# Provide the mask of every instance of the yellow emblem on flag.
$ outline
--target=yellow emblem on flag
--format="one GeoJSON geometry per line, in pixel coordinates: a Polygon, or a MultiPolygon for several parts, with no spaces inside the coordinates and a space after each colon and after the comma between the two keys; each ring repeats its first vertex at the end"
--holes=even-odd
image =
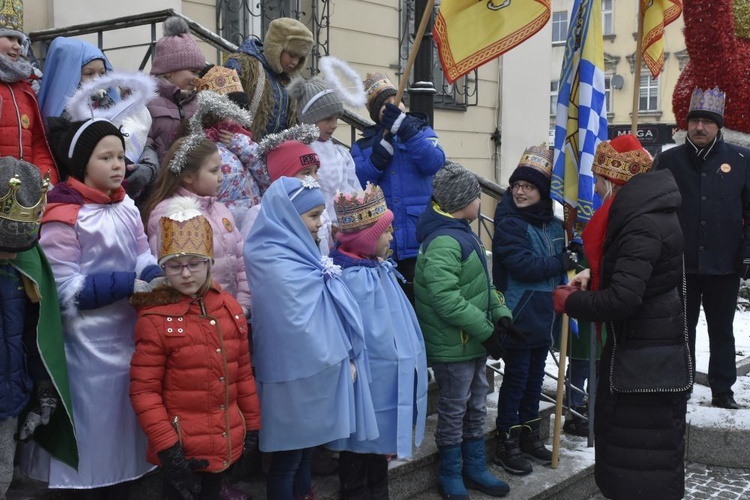
{"type": "Polygon", "coordinates": [[[643,36],[642,40],[643,54],[643,60],[655,79],[660,73],[663,65],[664,51],[664,28],[679,17],[682,12],[682,0],[641,0],[641,15],[643,15],[643,36]]]}
{"type": "Polygon", "coordinates": [[[433,31],[445,76],[450,83],[480,66],[515,47],[533,35],[545,25],[550,17],[550,0],[443,0],[439,8],[433,31]]]}

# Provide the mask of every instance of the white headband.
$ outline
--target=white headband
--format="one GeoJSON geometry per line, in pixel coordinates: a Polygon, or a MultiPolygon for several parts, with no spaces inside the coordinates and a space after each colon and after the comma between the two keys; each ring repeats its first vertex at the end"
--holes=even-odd
{"type": "Polygon", "coordinates": [[[334,93],[335,92],[331,89],[327,89],[318,93],[311,98],[307,103],[302,110],[300,114],[304,115],[309,109],[313,103],[322,97],[328,94],[334,93]]]}
{"type": "Polygon", "coordinates": [[[93,118],[84,123],[76,132],[73,137],[69,148],[68,155],[68,159],[72,159],[77,142],[84,131],[92,124],[96,122],[102,121],[109,122],[109,120],[102,118],[93,118]]]}

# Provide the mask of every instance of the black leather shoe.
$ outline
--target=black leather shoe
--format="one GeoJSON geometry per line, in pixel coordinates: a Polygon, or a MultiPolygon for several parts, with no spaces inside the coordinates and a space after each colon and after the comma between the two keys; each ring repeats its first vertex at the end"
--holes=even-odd
{"type": "Polygon", "coordinates": [[[712,406],[721,408],[730,409],[740,409],[740,405],[734,399],[732,394],[723,394],[712,397],[712,406]]]}

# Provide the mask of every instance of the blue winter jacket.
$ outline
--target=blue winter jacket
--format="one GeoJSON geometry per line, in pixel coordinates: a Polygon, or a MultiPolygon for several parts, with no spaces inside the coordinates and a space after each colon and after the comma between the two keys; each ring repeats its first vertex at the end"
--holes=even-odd
{"type": "Polygon", "coordinates": [[[526,334],[525,342],[507,336],[503,341],[505,346],[511,348],[526,348],[549,347],[557,334],[560,324],[553,307],[552,293],[555,287],[562,284],[564,276],[563,264],[559,257],[564,249],[564,230],[562,222],[554,217],[551,200],[543,200],[530,207],[518,208],[508,192],[497,206],[494,219],[495,227],[493,242],[493,282],[496,288],[504,293],[507,306],[512,309],[514,325],[526,334]]]}
{"type": "Polygon", "coordinates": [[[24,345],[24,337],[28,336],[27,342],[33,342],[35,348],[36,321],[33,317],[36,309],[27,296],[20,273],[7,262],[0,265],[0,333],[2,337],[3,346],[0,350],[0,420],[12,417],[17,417],[30,401],[33,386],[33,382],[27,367],[26,351],[24,345]]]}
{"type": "Polygon", "coordinates": [[[376,168],[370,159],[373,145],[381,140],[384,129],[378,125],[370,127],[364,130],[362,139],[358,140],[352,148],[351,153],[355,163],[357,176],[364,187],[368,181],[379,186],[383,189],[388,208],[394,213],[394,236],[391,246],[395,261],[416,257],[419,249],[416,233],[418,219],[429,204],[432,193],[432,182],[434,175],[445,163],[445,155],[438,142],[438,137],[432,128],[428,125],[426,115],[409,113],[408,116],[419,121],[419,132],[405,143],[397,136],[393,137],[394,154],[391,162],[383,171],[376,168]]]}

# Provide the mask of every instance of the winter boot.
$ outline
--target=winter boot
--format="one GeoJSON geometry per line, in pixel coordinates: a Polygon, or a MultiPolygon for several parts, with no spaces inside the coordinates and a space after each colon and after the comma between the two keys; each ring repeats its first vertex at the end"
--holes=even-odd
{"type": "MultiPolygon", "coordinates": [[[[589,427],[588,420],[576,415],[571,415],[568,419],[567,417],[563,426],[563,431],[568,434],[583,437],[588,437],[589,433],[589,427]]],[[[573,409],[581,415],[588,415],[588,406],[578,406],[573,409]]]]}
{"type": "Polygon", "coordinates": [[[533,469],[531,464],[523,457],[519,448],[519,441],[522,429],[522,425],[517,425],[510,428],[507,433],[498,431],[498,440],[493,462],[498,465],[502,466],[508,473],[516,475],[525,475],[530,473],[533,469]]]}
{"type": "Polygon", "coordinates": [[[224,478],[221,485],[219,496],[219,500],[250,500],[250,496],[242,490],[236,488],[229,483],[228,479],[224,478]]]}
{"type": "Polygon", "coordinates": [[[454,445],[450,446],[438,446],[440,459],[439,474],[439,479],[443,496],[445,499],[458,500],[469,500],[469,496],[463,481],[462,476],[461,445],[454,445]]]}
{"type": "Polygon", "coordinates": [[[526,457],[531,458],[543,465],[550,465],[552,460],[552,452],[545,447],[541,439],[540,430],[541,418],[537,418],[532,420],[525,422],[522,427],[519,445],[521,451],[526,457]]]}
{"type": "Polygon", "coordinates": [[[510,487],[504,482],[492,475],[487,468],[487,464],[485,452],[485,443],[483,438],[476,439],[464,440],[462,446],[462,450],[464,459],[463,468],[463,476],[464,482],[467,488],[479,491],[493,497],[501,497],[506,495],[510,491],[510,487]]]}

